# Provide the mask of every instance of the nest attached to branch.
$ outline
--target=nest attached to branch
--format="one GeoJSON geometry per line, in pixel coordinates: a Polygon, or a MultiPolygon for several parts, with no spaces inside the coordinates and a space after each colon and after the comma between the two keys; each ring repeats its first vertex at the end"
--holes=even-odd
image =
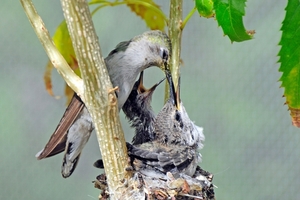
{"type": "MultiPolygon", "coordinates": [[[[174,200],[215,200],[214,191],[214,185],[212,184],[213,174],[210,173],[202,169],[198,166],[195,175],[191,177],[184,174],[179,174],[179,177],[175,177],[169,172],[165,175],[166,179],[156,178],[147,176],[137,171],[133,172],[133,176],[119,187],[117,192],[121,192],[122,200],[165,200],[169,199],[174,200]]],[[[105,174],[100,174],[94,182],[95,187],[102,190],[98,200],[104,200],[109,199],[108,187],[105,174]]]]}

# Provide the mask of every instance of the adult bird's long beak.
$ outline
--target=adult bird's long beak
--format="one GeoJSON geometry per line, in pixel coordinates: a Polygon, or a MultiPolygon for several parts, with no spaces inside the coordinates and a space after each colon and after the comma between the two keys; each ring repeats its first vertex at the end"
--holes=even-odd
{"type": "MultiPolygon", "coordinates": [[[[163,67],[162,65],[163,68],[162,69],[166,72],[164,73],[170,72],[170,68],[169,61],[170,60],[163,62],[163,67]]],[[[170,58],[169,57],[169,59],[170,59],[170,58]]]]}
{"type": "Polygon", "coordinates": [[[166,77],[168,81],[169,85],[169,91],[170,95],[169,99],[171,99],[174,106],[176,106],[177,110],[181,109],[180,108],[180,101],[179,92],[178,90],[178,94],[176,94],[174,85],[171,73],[169,72],[171,71],[166,71],[166,77]]]}

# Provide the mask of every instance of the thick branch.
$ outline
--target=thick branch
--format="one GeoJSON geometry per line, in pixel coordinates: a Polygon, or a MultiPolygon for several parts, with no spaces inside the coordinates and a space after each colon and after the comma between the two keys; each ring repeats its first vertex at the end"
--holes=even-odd
{"type": "Polygon", "coordinates": [[[124,136],[118,115],[118,106],[116,97],[102,57],[99,42],[93,24],[88,6],[86,0],[61,0],[63,10],[70,34],[83,79],[84,83],[84,101],[93,119],[102,156],[110,192],[112,198],[118,198],[117,188],[124,179],[126,174],[125,169],[127,162],[127,153],[124,136]]]}
{"type": "Polygon", "coordinates": [[[96,131],[106,170],[108,184],[111,192],[111,197],[118,197],[117,189],[125,177],[125,173],[124,169],[127,164],[127,156],[124,135],[119,121],[118,114],[117,101],[113,91],[111,83],[100,51],[100,47],[96,36],[87,4],[84,0],[78,1],[62,1],[66,19],[70,32],[76,54],[84,81],[77,76],[71,69],[63,57],[56,48],[42,20],[34,8],[33,3],[29,0],[21,0],[22,5],[33,27],[49,58],[58,71],[63,77],[69,86],[82,98],[89,110],[95,123],[96,131]]]}
{"type": "Polygon", "coordinates": [[[31,0],[21,0],[21,3],[28,18],[33,28],[36,33],[46,52],[53,65],[62,76],[66,82],[76,93],[81,94],[83,93],[83,82],[81,78],[77,76],[69,66],[65,59],[64,58],[60,53],[54,44],[47,29],[46,28],[41,18],[38,14],[31,0]]]}

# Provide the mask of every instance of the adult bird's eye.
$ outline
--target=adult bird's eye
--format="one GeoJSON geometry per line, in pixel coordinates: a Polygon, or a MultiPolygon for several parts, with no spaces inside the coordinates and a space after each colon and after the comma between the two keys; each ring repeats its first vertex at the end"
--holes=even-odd
{"type": "Polygon", "coordinates": [[[169,54],[167,50],[163,48],[160,48],[160,55],[162,59],[166,62],[168,60],[169,54]]]}

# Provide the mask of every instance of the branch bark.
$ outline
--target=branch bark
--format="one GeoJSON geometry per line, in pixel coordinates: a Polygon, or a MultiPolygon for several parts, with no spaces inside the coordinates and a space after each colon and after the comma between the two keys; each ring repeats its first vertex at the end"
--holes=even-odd
{"type": "Polygon", "coordinates": [[[102,56],[100,47],[94,27],[88,5],[86,0],[61,0],[62,7],[72,41],[72,42],[82,75],[84,84],[84,95],[85,103],[92,117],[94,123],[99,145],[101,151],[108,183],[110,195],[112,199],[119,199],[118,188],[122,183],[126,176],[125,168],[127,164],[127,152],[124,135],[120,122],[118,112],[118,106],[116,97],[102,56]]]}
{"type": "Polygon", "coordinates": [[[122,192],[118,191],[124,180],[129,175],[125,170],[128,158],[124,135],[119,119],[117,99],[114,93],[101,52],[97,36],[91,19],[91,15],[86,0],[61,0],[64,13],[67,24],[81,72],[83,80],[78,77],[72,70],[57,49],[54,44],[42,20],[34,8],[33,3],[29,0],[20,0],[28,17],[49,58],[58,71],[63,77],[69,86],[81,97],[88,109],[92,117],[94,124],[104,164],[111,199],[120,199],[122,192]]]}

